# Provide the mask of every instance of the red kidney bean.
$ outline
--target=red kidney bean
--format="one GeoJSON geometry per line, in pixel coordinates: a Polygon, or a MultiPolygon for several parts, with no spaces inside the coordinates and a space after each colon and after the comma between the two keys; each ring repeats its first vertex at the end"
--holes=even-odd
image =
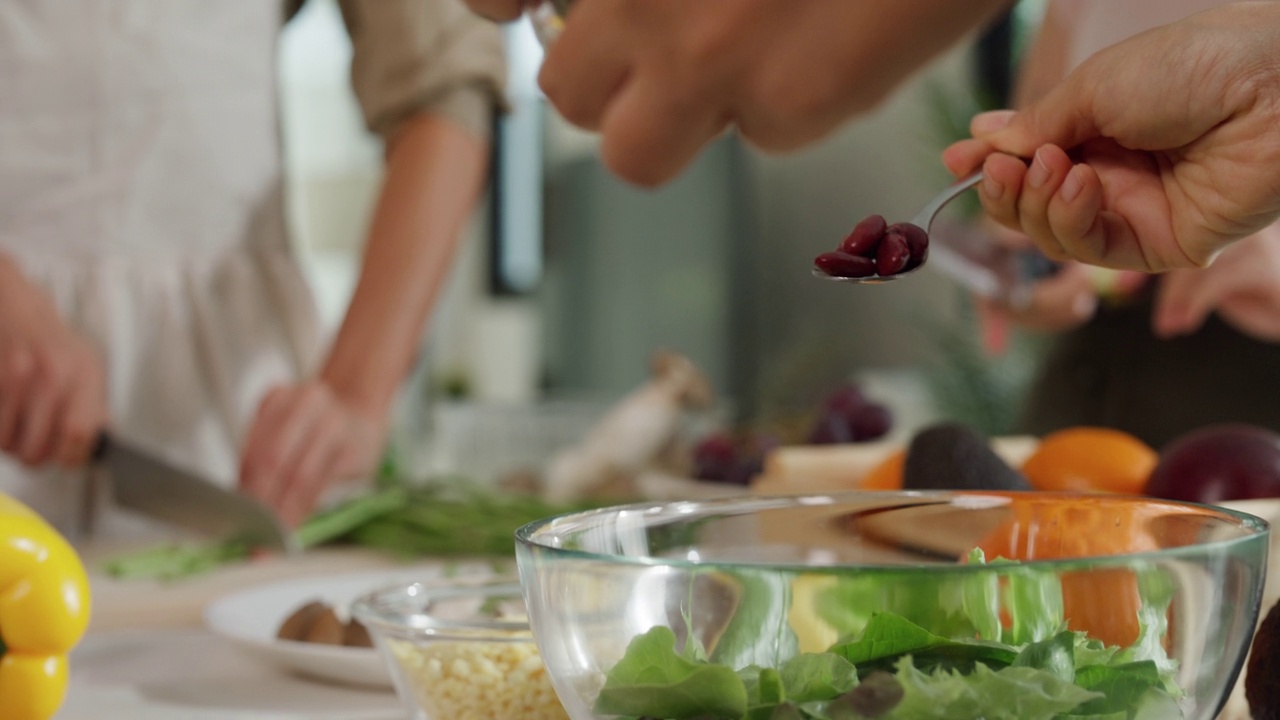
{"type": "Polygon", "coordinates": [[[887,228],[885,219],[879,215],[871,215],[858,223],[855,227],[839,246],[838,250],[847,254],[871,258],[875,257],[877,248],[883,237],[887,228]]]}
{"type": "Polygon", "coordinates": [[[872,215],[859,222],[834,252],[825,253],[815,259],[815,267],[828,275],[836,277],[859,278],[875,275],[890,276],[915,268],[927,260],[929,239],[925,230],[911,223],[897,223],[889,226],[881,215],[872,215]]]}
{"type": "Polygon", "coordinates": [[[906,237],[900,232],[888,232],[881,242],[877,251],[875,264],[877,272],[882,277],[897,274],[905,269],[911,257],[906,237]]]}
{"type": "Polygon", "coordinates": [[[911,258],[908,263],[908,268],[912,268],[921,264],[927,259],[929,238],[925,230],[911,223],[897,223],[890,227],[889,231],[897,231],[905,237],[911,258]]]}
{"type": "Polygon", "coordinates": [[[852,255],[838,251],[822,253],[815,259],[814,263],[818,270],[830,276],[837,277],[855,278],[868,277],[876,273],[877,263],[869,258],[852,255]]]}

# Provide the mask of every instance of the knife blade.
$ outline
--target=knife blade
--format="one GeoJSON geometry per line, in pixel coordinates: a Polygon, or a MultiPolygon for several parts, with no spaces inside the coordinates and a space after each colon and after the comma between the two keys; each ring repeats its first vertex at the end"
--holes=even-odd
{"type": "Polygon", "coordinates": [[[221,488],[194,474],[171,465],[136,447],[104,434],[99,439],[93,457],[110,475],[115,501],[120,505],[179,527],[190,529],[222,539],[240,539],[253,547],[291,552],[298,548],[293,535],[281,522],[270,508],[250,496],[221,488]]]}

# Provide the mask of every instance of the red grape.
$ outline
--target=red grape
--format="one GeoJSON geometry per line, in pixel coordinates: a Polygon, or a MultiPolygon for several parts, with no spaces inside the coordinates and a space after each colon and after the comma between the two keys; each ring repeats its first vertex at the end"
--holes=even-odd
{"type": "Polygon", "coordinates": [[[881,437],[888,433],[892,425],[892,414],[883,406],[868,400],[855,384],[847,384],[829,395],[824,402],[818,420],[810,431],[809,440],[810,444],[838,444],[870,441],[881,437]]]}
{"type": "Polygon", "coordinates": [[[811,431],[808,440],[810,444],[820,445],[843,444],[853,442],[852,429],[848,420],[843,414],[823,413],[811,431]]]}
{"type": "Polygon", "coordinates": [[[888,434],[892,426],[892,415],[886,407],[878,404],[866,404],[849,417],[851,435],[854,442],[862,442],[878,439],[888,434]]]}
{"type": "Polygon", "coordinates": [[[715,433],[705,438],[694,447],[694,477],[703,481],[747,486],[763,469],[765,455],[779,444],[777,439],[769,436],[759,436],[749,433],[735,437],[725,433],[715,433]]]}
{"type": "Polygon", "coordinates": [[[851,413],[864,405],[867,401],[865,397],[858,386],[853,384],[846,384],[828,396],[823,405],[824,409],[830,412],[845,414],[851,413]]]}
{"type": "Polygon", "coordinates": [[[694,450],[694,475],[699,479],[710,481],[721,481],[728,476],[736,460],[736,449],[732,440],[728,435],[716,433],[707,437],[697,444],[694,450]]]}

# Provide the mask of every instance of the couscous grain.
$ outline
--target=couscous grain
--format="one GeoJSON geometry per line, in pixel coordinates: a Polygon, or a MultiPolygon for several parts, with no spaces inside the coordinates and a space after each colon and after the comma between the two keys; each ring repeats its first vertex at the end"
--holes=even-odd
{"type": "Polygon", "coordinates": [[[470,642],[443,640],[419,644],[390,640],[388,646],[403,670],[422,710],[434,720],[568,720],[568,716],[558,699],[534,643],[521,641],[470,642]]]}

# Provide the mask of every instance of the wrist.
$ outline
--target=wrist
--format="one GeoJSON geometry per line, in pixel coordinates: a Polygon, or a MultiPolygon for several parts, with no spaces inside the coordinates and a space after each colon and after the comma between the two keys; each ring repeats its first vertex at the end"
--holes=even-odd
{"type": "Polygon", "coordinates": [[[380,426],[384,423],[389,413],[396,388],[386,388],[383,383],[377,382],[376,373],[363,372],[358,368],[344,366],[331,360],[321,373],[318,379],[344,405],[366,419],[380,426]]]}

